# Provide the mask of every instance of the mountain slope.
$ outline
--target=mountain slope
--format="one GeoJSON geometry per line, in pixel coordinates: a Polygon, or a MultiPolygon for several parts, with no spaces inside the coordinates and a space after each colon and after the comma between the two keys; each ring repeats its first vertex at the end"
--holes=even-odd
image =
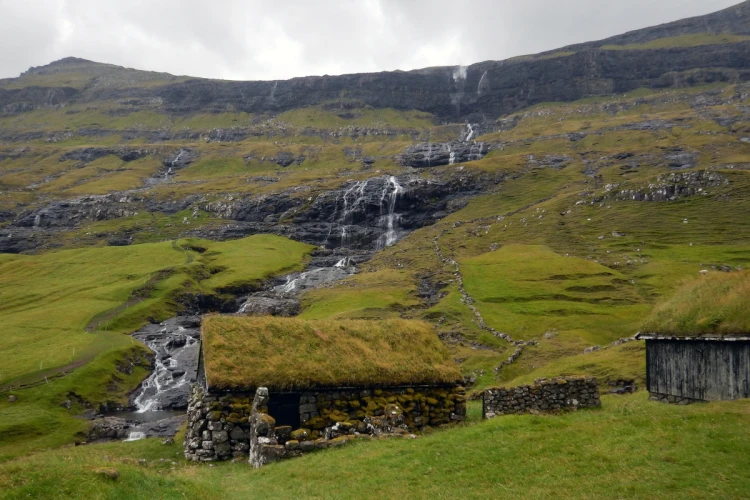
{"type": "Polygon", "coordinates": [[[251,113],[279,112],[348,98],[376,108],[412,109],[431,113],[442,119],[492,119],[540,102],[571,101],[590,96],[627,92],[641,87],[652,88],[675,87],[720,81],[743,81],[749,79],[746,64],[750,51],[748,20],[750,4],[745,3],[714,14],[629,33],[598,42],[567,47],[538,56],[516,58],[506,61],[489,61],[465,67],[441,67],[418,70],[335,76],[318,76],[266,82],[236,82],[180,78],[165,74],[137,71],[70,58],[39,68],[33,68],[18,79],[7,80],[0,88],[0,110],[6,114],[53,106],[66,106],[99,100],[130,99],[136,108],[149,108],[146,102],[158,102],[158,109],[175,114],[237,111],[251,113]],[[669,48],[651,47],[647,58],[638,50],[615,51],[607,47],[636,44],[696,34],[732,34],[732,38],[715,38],[697,45],[688,38],[669,48]]]}

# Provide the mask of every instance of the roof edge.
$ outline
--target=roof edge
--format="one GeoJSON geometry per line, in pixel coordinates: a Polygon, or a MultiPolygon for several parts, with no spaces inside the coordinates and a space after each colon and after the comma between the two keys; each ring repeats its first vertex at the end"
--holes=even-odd
{"type": "Polygon", "coordinates": [[[694,336],[685,335],[681,336],[677,335],[671,335],[655,333],[638,333],[635,338],[638,340],[661,340],[684,341],[750,341],[750,334],[729,334],[725,335],[715,334],[693,335],[694,336]]]}

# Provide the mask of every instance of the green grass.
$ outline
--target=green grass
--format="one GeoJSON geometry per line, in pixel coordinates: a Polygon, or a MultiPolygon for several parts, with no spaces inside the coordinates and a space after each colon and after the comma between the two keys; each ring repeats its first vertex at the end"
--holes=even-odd
{"type": "Polygon", "coordinates": [[[460,373],[430,325],[422,322],[397,319],[377,321],[355,320],[304,320],[296,318],[244,317],[214,315],[203,317],[202,332],[206,376],[209,386],[219,389],[244,389],[265,386],[275,389],[295,389],[318,386],[333,387],[360,387],[439,383],[453,383],[460,379],[460,373]]]}
{"type": "Polygon", "coordinates": [[[361,108],[337,108],[336,103],[331,103],[331,105],[296,109],[282,113],[278,118],[279,122],[302,127],[325,128],[338,128],[350,126],[371,127],[385,126],[407,128],[428,128],[433,126],[432,117],[429,113],[414,111],[401,111],[389,108],[383,109],[361,108]]]}
{"type": "Polygon", "coordinates": [[[120,332],[134,331],[150,317],[162,320],[173,314],[179,306],[175,301],[178,294],[191,291],[209,293],[223,288],[250,286],[276,273],[299,268],[305,256],[312,247],[275,236],[261,235],[223,243],[217,243],[198,240],[186,240],[183,245],[206,248],[206,252],[199,254],[168,242],[120,247],[93,248],[52,252],[36,256],[0,254],[0,310],[5,321],[0,348],[8,357],[2,368],[0,383],[5,385],[20,377],[90,359],[98,353],[122,343],[119,337],[87,332],[86,327],[98,316],[97,328],[120,332]],[[144,289],[136,296],[132,295],[137,289],[144,289]]]}
{"type": "Polygon", "coordinates": [[[49,451],[17,459],[0,466],[0,485],[4,498],[153,498],[157,491],[160,498],[397,498],[455,498],[458,491],[461,498],[746,498],[750,485],[746,472],[750,464],[750,431],[744,423],[750,412],[749,401],[700,404],[686,407],[649,402],[645,392],[630,396],[603,396],[603,409],[573,412],[559,416],[509,416],[428,435],[415,440],[394,440],[358,443],[253,470],[246,463],[197,466],[181,461],[180,445],[162,445],[156,440],[106,444],[49,451]],[[121,476],[113,482],[97,473],[100,468],[115,468],[121,476]]]}
{"type": "Polygon", "coordinates": [[[341,286],[330,288],[322,288],[304,293],[302,318],[309,319],[340,318],[384,318],[398,316],[410,307],[419,305],[419,300],[414,296],[415,290],[413,285],[406,276],[393,270],[388,269],[375,272],[358,274],[343,281],[341,286]]]}
{"type": "Polygon", "coordinates": [[[658,39],[642,44],[620,45],[605,45],[600,48],[606,50],[641,50],[688,47],[719,44],[736,43],[750,40],[750,36],[725,34],[698,33],[658,39]]]}
{"type": "Polygon", "coordinates": [[[735,273],[712,273],[687,283],[682,287],[668,300],[657,306],[643,327],[644,331],[672,335],[690,335],[713,334],[737,335],[750,333],[750,272],[744,271],[735,273]]]}
{"type": "Polygon", "coordinates": [[[649,305],[644,306],[634,287],[621,273],[584,259],[564,257],[544,247],[525,245],[507,245],[498,250],[460,262],[468,292],[478,301],[477,306],[487,321],[496,328],[519,338],[538,338],[548,330],[573,331],[591,345],[636,334],[639,323],[638,318],[649,310],[649,305]]]}

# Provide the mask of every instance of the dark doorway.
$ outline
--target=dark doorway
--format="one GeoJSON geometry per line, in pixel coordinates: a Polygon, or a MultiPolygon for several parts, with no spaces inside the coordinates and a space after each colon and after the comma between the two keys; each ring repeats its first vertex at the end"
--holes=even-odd
{"type": "Polygon", "coordinates": [[[276,420],[276,426],[290,426],[294,429],[300,428],[300,415],[299,411],[300,405],[300,394],[294,393],[286,393],[278,394],[270,394],[268,406],[269,414],[276,420]]]}

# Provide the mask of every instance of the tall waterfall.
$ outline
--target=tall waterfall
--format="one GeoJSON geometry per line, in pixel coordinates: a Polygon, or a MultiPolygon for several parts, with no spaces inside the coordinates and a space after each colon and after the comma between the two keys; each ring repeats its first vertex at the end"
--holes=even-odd
{"type": "Polygon", "coordinates": [[[382,249],[392,245],[397,241],[398,235],[396,229],[396,225],[400,217],[395,211],[399,195],[403,192],[403,187],[399,184],[398,179],[394,176],[389,176],[384,184],[380,201],[380,225],[385,231],[378,241],[378,249],[382,249]]]}
{"type": "Polygon", "coordinates": [[[365,195],[365,191],[369,180],[365,180],[356,182],[345,191],[343,195],[343,211],[340,219],[341,225],[341,246],[346,247],[349,243],[348,226],[355,223],[355,213],[362,210],[366,200],[365,195]]]}

